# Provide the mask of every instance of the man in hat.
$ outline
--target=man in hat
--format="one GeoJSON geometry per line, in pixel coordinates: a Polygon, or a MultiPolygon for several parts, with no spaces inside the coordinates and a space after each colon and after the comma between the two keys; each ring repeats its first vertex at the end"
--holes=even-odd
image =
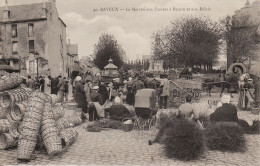
{"type": "Polygon", "coordinates": [[[64,93],[65,101],[68,101],[69,87],[69,80],[64,77],[64,82],[65,80],[64,87],[64,93]]]}
{"type": "Polygon", "coordinates": [[[32,79],[30,75],[28,76],[27,87],[33,89],[31,90],[35,90],[35,85],[36,87],[35,83],[36,82],[32,79]]]}
{"type": "Polygon", "coordinates": [[[216,109],[216,111],[210,115],[210,118],[211,122],[238,122],[237,108],[234,105],[230,104],[230,95],[223,95],[221,98],[221,100],[222,106],[216,109]]]}
{"type": "Polygon", "coordinates": [[[92,102],[90,96],[90,95],[92,91],[92,87],[93,85],[91,80],[87,78],[86,80],[86,84],[84,85],[85,97],[86,95],[86,100],[88,107],[92,102]]]}
{"type": "Polygon", "coordinates": [[[135,96],[133,86],[134,83],[132,78],[130,77],[129,76],[129,81],[125,84],[127,84],[127,93],[126,100],[127,104],[132,105],[134,105],[134,102],[135,98],[134,100],[135,96]]]}
{"type": "Polygon", "coordinates": [[[138,77],[138,80],[134,82],[133,87],[135,91],[135,95],[138,89],[139,90],[140,90],[144,88],[144,84],[141,80],[141,77],[138,77]]]}

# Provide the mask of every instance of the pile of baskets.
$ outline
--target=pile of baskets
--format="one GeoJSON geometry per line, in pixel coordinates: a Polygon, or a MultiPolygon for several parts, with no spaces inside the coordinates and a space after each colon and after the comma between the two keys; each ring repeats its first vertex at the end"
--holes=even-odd
{"type": "Polygon", "coordinates": [[[9,95],[10,102],[6,104],[2,104],[1,108],[5,108],[5,119],[0,119],[0,150],[18,147],[17,150],[17,159],[21,160],[26,161],[30,160],[34,152],[36,147],[44,146],[49,156],[52,157],[62,152],[77,139],[77,133],[75,129],[69,128],[77,125],[82,122],[81,117],[77,116],[64,118],[65,112],[63,106],[53,106],[52,99],[51,97],[43,93],[39,92],[32,92],[25,88],[17,88],[20,90],[24,90],[23,95],[28,93],[28,96],[19,98],[11,96],[20,96],[18,95],[13,95],[14,91],[18,93],[18,90],[12,90],[9,92],[3,92],[9,95]]]}
{"type": "Polygon", "coordinates": [[[11,74],[11,75],[3,77],[0,78],[0,92],[3,91],[10,89],[17,88],[21,83],[22,85],[23,79],[20,75],[16,74],[11,74]]]}

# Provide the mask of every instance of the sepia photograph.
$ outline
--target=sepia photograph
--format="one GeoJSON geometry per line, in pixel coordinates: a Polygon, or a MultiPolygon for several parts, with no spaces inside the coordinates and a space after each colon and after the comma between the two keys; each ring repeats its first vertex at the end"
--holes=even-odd
{"type": "Polygon", "coordinates": [[[27,165],[85,165],[116,166],[120,165],[133,166],[254,166],[260,166],[260,0],[0,0],[0,166],[27,165]]]}

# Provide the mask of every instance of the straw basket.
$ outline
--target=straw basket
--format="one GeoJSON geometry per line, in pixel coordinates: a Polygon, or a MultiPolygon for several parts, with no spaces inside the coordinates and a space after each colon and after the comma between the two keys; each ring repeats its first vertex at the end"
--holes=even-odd
{"type": "Polygon", "coordinates": [[[5,109],[0,106],[0,119],[6,119],[6,109],[5,109]]]}
{"type": "Polygon", "coordinates": [[[71,124],[69,120],[66,118],[61,118],[59,119],[58,119],[57,123],[57,127],[60,132],[62,129],[65,129],[73,126],[73,124],[71,124]]]}
{"type": "Polygon", "coordinates": [[[60,119],[60,118],[64,117],[65,113],[64,109],[63,108],[58,106],[59,107],[55,107],[53,110],[53,118],[56,120],[60,119]]]}
{"type": "Polygon", "coordinates": [[[23,117],[23,115],[20,111],[19,109],[14,109],[14,107],[10,107],[10,108],[7,114],[7,117],[10,122],[22,121],[23,117]]]}
{"type": "Polygon", "coordinates": [[[21,133],[21,126],[22,126],[21,122],[15,122],[11,124],[9,131],[10,135],[14,138],[19,138],[19,137],[21,133]]]}
{"type": "Polygon", "coordinates": [[[0,134],[0,150],[2,150],[12,148],[16,146],[17,146],[17,140],[14,138],[9,134],[5,134],[7,133],[3,134],[0,134]]]}
{"type": "Polygon", "coordinates": [[[6,92],[2,93],[0,95],[0,106],[4,109],[8,108],[11,104],[11,96],[6,92]]]}
{"type": "Polygon", "coordinates": [[[0,92],[5,90],[5,80],[0,78],[0,92]]]}
{"type": "Polygon", "coordinates": [[[71,124],[74,126],[76,126],[82,123],[82,121],[81,117],[75,116],[76,117],[72,117],[68,118],[68,120],[70,123],[71,124]]]}
{"type": "Polygon", "coordinates": [[[51,156],[52,156],[60,152],[61,152],[62,148],[61,143],[61,139],[58,135],[58,129],[56,123],[56,122],[53,118],[49,118],[54,116],[53,115],[51,111],[44,111],[43,119],[42,123],[41,130],[43,141],[43,143],[46,149],[48,154],[51,156]]]}
{"type": "Polygon", "coordinates": [[[57,133],[53,134],[55,133],[51,134],[48,137],[44,138],[43,137],[43,142],[49,156],[52,156],[57,154],[61,152],[62,150],[62,146],[61,139],[58,135],[57,133]]]}
{"type": "Polygon", "coordinates": [[[7,119],[1,119],[0,122],[0,133],[5,133],[9,132],[9,129],[11,125],[7,119]]]}
{"type": "Polygon", "coordinates": [[[75,142],[77,138],[78,134],[76,130],[71,128],[67,128],[69,129],[65,129],[60,132],[60,135],[62,140],[62,144],[63,148],[67,148],[67,147],[75,142]]]}
{"type": "Polygon", "coordinates": [[[27,101],[25,102],[23,102],[15,104],[13,108],[15,112],[21,112],[22,115],[24,115],[26,111],[26,108],[28,104],[27,105],[27,101]]]}
{"type": "Polygon", "coordinates": [[[31,158],[31,156],[35,149],[36,143],[36,141],[32,141],[24,139],[19,139],[18,144],[18,155],[17,159],[22,160],[30,160],[31,158]]]}

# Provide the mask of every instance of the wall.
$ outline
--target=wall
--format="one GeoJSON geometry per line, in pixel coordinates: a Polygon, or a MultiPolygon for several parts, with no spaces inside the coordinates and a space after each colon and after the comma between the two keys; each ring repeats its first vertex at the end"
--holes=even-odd
{"type": "Polygon", "coordinates": [[[48,44],[48,55],[50,71],[52,77],[56,77],[61,74],[61,75],[66,77],[68,75],[66,71],[67,57],[66,59],[67,54],[66,37],[66,28],[65,26],[58,17],[58,13],[54,2],[52,2],[52,7],[50,11],[49,11],[47,15],[48,21],[48,35],[47,33],[48,39],[47,38],[48,44]]]}

